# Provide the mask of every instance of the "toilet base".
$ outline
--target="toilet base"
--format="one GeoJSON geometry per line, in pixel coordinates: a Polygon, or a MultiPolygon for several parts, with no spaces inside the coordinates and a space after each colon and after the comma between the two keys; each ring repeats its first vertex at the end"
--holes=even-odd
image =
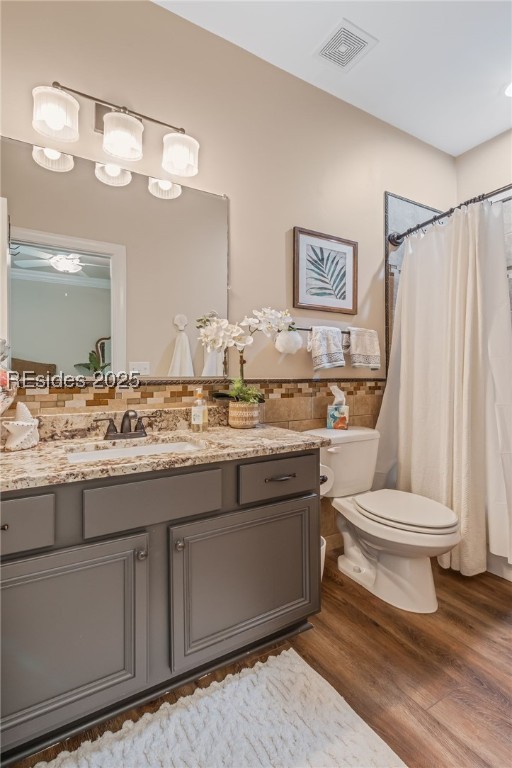
{"type": "Polygon", "coordinates": [[[338,570],[365,588],[370,592],[387,603],[403,610],[418,613],[434,613],[438,607],[430,559],[426,557],[409,558],[385,553],[381,551],[376,553],[375,559],[369,559],[360,551],[357,558],[352,559],[345,554],[338,557],[338,570]]]}

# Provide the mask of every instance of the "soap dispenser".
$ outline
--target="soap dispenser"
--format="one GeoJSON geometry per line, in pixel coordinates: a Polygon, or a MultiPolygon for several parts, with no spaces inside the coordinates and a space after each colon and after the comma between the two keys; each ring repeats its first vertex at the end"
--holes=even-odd
{"type": "Polygon", "coordinates": [[[195,399],[191,411],[191,431],[196,432],[202,432],[208,430],[208,409],[204,398],[204,394],[201,387],[195,388],[195,399]]]}

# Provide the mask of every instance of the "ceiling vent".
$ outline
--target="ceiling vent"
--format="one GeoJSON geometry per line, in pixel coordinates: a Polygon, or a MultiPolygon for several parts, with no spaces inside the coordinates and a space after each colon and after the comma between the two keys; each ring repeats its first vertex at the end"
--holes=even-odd
{"type": "Polygon", "coordinates": [[[345,19],[343,19],[342,24],[331,38],[327,42],[320,51],[320,56],[345,71],[349,71],[354,66],[377,44],[378,40],[371,35],[345,19]]]}

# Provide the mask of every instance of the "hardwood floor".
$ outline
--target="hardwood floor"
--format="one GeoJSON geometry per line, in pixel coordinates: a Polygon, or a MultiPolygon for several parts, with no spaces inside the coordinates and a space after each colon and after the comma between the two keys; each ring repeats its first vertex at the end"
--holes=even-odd
{"type": "Polygon", "coordinates": [[[291,646],[336,689],[356,712],[382,737],[410,768],[508,768],[512,763],[512,584],[488,573],[469,579],[435,567],[436,587],[440,606],[437,613],[428,615],[406,613],[383,603],[337,571],[335,553],[329,553],[327,559],[323,587],[322,613],[312,619],[314,629],[268,651],[232,665],[174,691],[165,697],[19,763],[17,768],[29,768],[39,761],[52,759],[61,749],[74,750],[84,739],[94,739],[105,730],[117,730],[125,719],[137,719],[146,712],[154,711],[165,701],[174,702],[179,698],[256,662],[291,646]]]}

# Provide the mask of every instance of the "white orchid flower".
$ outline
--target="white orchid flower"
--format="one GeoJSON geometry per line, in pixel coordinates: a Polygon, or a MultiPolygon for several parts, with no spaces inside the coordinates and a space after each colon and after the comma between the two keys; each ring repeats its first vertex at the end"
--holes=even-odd
{"type": "Polygon", "coordinates": [[[289,329],[294,324],[288,310],[274,310],[269,307],[265,307],[260,310],[253,310],[253,316],[247,316],[238,324],[232,324],[225,318],[216,317],[211,314],[199,319],[198,323],[205,323],[199,330],[199,338],[202,344],[210,351],[221,351],[234,346],[240,352],[255,342],[252,335],[256,330],[260,331],[268,338],[275,336],[281,332],[289,329]]]}

